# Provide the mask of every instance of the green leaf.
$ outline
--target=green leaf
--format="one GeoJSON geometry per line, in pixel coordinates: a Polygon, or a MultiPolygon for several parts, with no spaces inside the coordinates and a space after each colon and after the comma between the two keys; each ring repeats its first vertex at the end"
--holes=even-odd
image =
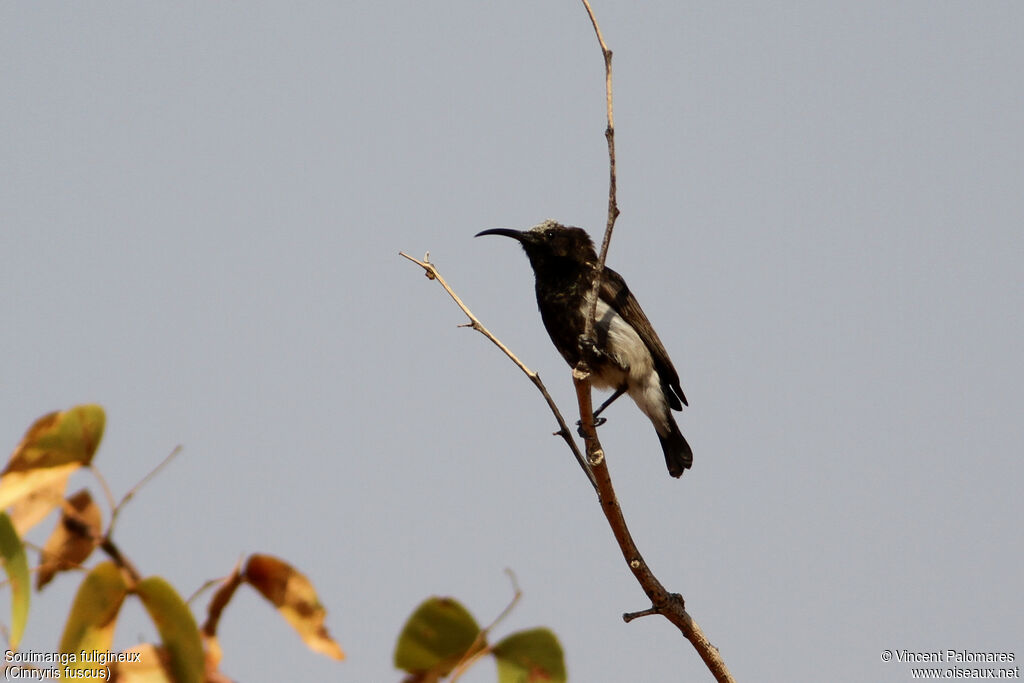
{"type": "Polygon", "coordinates": [[[538,628],[512,634],[501,641],[492,649],[497,663],[499,683],[526,683],[553,682],[564,683],[567,679],[562,649],[554,633],[545,628],[538,628]]]}
{"type": "MultiPolygon", "coordinates": [[[[117,616],[128,589],[120,570],[111,562],[107,561],[99,564],[86,575],[79,587],[60,642],[60,653],[78,653],[83,650],[89,652],[95,650],[105,652],[111,649],[117,616]]],[[[73,678],[69,670],[96,667],[97,663],[79,662],[67,664],[61,678],[73,678]]]]}
{"type": "Polygon", "coordinates": [[[30,580],[27,560],[22,541],[18,536],[10,519],[5,512],[0,512],[0,556],[11,585],[12,597],[12,609],[10,642],[9,646],[12,650],[17,648],[24,631],[28,616],[30,593],[30,580]]]}
{"type": "Polygon", "coordinates": [[[177,683],[201,683],[204,675],[204,654],[198,628],[191,612],[187,605],[172,587],[164,579],[154,576],[143,580],[136,586],[135,591],[142,601],[159,632],[163,645],[170,657],[169,667],[177,683]]]}
{"type": "Polygon", "coordinates": [[[428,672],[446,675],[468,651],[476,639],[480,629],[471,614],[457,601],[451,598],[431,597],[421,604],[406,622],[397,642],[394,657],[394,663],[396,667],[412,674],[424,674],[428,672]]]}

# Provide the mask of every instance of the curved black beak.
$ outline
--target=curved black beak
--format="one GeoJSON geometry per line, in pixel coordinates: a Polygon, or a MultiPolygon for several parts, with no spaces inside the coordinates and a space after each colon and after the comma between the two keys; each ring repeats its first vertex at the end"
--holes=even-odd
{"type": "Polygon", "coordinates": [[[522,242],[523,236],[523,231],[506,228],[494,228],[481,231],[474,236],[477,237],[488,235],[499,235],[513,238],[522,242]]]}

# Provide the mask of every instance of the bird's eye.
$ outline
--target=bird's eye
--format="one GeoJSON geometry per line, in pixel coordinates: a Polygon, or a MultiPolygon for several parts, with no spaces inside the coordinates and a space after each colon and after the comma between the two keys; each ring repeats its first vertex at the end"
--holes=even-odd
{"type": "Polygon", "coordinates": [[[555,231],[550,229],[545,231],[545,237],[548,239],[554,239],[555,235],[555,231]]]}

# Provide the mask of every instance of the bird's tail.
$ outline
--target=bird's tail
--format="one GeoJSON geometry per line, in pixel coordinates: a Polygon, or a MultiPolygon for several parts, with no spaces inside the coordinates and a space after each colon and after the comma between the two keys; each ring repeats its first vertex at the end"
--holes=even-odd
{"type": "Polygon", "coordinates": [[[679,478],[684,471],[692,466],[693,456],[691,448],[679,429],[670,412],[667,416],[668,429],[663,435],[659,429],[658,434],[664,454],[669,474],[673,477],[679,478]]]}

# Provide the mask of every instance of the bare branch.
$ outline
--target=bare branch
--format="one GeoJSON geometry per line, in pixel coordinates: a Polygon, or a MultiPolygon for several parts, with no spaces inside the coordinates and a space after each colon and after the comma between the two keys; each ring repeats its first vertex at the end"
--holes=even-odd
{"type": "MultiPolygon", "coordinates": [[[[631,615],[623,615],[626,621],[646,614],[661,613],[675,625],[692,644],[719,683],[726,683],[734,681],[717,649],[712,646],[698,626],[685,610],[685,603],[681,595],[667,591],[644,561],[629,532],[611,482],[603,450],[594,425],[591,392],[590,371],[586,353],[581,353],[581,359],[573,372],[588,462],[594,476],[600,504],[628,566],[653,604],[651,608],[631,615]]],[[[586,338],[593,339],[597,300],[608,250],[616,218],[619,214],[616,197],[616,173],[612,87],[612,53],[605,41],[594,13],[588,0],[582,0],[595,31],[604,58],[607,118],[606,138],[609,152],[609,186],[607,223],[592,288],[589,294],[585,334],[586,338]]]]}
{"type": "Polygon", "coordinates": [[[697,624],[686,611],[683,597],[677,593],[670,593],[655,576],[641,555],[629,531],[613,487],[602,448],[594,424],[589,380],[582,378],[574,370],[574,380],[580,412],[588,462],[596,478],[599,503],[628,566],[652,603],[652,607],[641,612],[623,615],[626,623],[637,617],[652,614],[661,614],[678,627],[683,634],[693,645],[719,683],[735,683],[718,651],[707,639],[697,624]]]}
{"type": "Polygon", "coordinates": [[[572,437],[568,427],[559,410],[537,373],[528,368],[512,351],[482,324],[452,289],[429,260],[429,251],[422,261],[401,252],[401,256],[415,263],[423,268],[428,279],[437,280],[468,318],[470,322],[462,327],[470,327],[482,334],[499,348],[533,383],[541,393],[556,419],[560,429],[554,435],[561,436],[572,451],[577,461],[596,490],[597,485],[584,457],[572,437]]]}

